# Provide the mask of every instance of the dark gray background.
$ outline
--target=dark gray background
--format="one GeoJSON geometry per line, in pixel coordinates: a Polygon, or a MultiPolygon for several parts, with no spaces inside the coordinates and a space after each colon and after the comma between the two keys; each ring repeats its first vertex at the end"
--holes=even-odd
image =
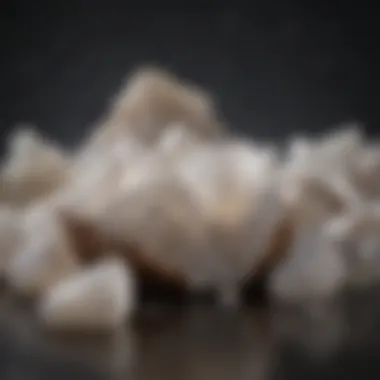
{"type": "Polygon", "coordinates": [[[224,113],[235,131],[267,139],[281,139],[296,131],[322,131],[339,122],[354,120],[362,122],[371,133],[375,133],[380,117],[378,109],[379,88],[379,71],[377,14],[375,6],[370,7],[364,2],[317,2],[278,0],[226,3],[214,2],[160,2],[100,0],[56,1],[26,1],[14,0],[2,7],[0,22],[0,129],[3,136],[16,121],[35,122],[40,129],[67,144],[73,144],[102,112],[110,98],[117,90],[121,80],[128,71],[141,64],[155,62],[207,87],[216,97],[224,113]]]}

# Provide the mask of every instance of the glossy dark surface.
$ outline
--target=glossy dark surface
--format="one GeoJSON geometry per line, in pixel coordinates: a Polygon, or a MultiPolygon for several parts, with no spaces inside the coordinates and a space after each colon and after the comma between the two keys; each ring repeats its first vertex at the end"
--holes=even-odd
{"type": "Polygon", "coordinates": [[[76,336],[46,334],[38,324],[30,306],[22,306],[6,299],[2,301],[0,311],[0,378],[4,380],[25,379],[82,379],[156,379],[160,380],[183,379],[195,380],[210,379],[292,379],[297,378],[320,379],[377,379],[380,375],[380,308],[378,304],[380,290],[374,289],[346,297],[329,305],[315,305],[311,308],[284,308],[264,306],[247,306],[236,312],[227,312],[206,303],[175,307],[168,304],[149,303],[144,305],[134,320],[122,330],[111,336],[76,336]]]}

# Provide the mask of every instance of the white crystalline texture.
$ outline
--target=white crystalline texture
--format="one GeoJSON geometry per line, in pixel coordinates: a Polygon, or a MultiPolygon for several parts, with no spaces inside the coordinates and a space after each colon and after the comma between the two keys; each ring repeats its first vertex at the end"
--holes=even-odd
{"type": "Polygon", "coordinates": [[[24,241],[25,235],[22,224],[22,216],[18,211],[3,205],[0,209],[0,242],[1,246],[0,255],[0,276],[3,276],[4,272],[10,261],[14,256],[24,241]]]}
{"type": "Polygon", "coordinates": [[[377,143],[373,143],[365,145],[364,147],[355,161],[352,172],[352,181],[364,199],[371,201],[378,200],[380,199],[380,145],[377,143]]]}
{"type": "Polygon", "coordinates": [[[301,197],[307,197],[303,202],[308,202],[310,187],[315,185],[339,199],[348,207],[363,202],[380,198],[380,152],[376,144],[368,144],[356,128],[346,128],[314,140],[296,139],[290,149],[290,157],[285,167],[288,182],[285,187],[286,196],[289,202],[294,202],[294,198],[301,197]]]}
{"type": "Polygon", "coordinates": [[[25,215],[24,223],[25,233],[25,238],[23,243],[9,262],[5,269],[5,276],[7,281],[17,294],[29,296],[39,296],[40,294],[65,276],[78,270],[78,260],[71,248],[61,224],[54,213],[50,213],[43,209],[35,209],[25,215]]]}
{"type": "Polygon", "coordinates": [[[126,263],[116,258],[112,258],[100,262],[94,266],[85,269],[79,273],[68,277],[49,289],[43,297],[39,306],[39,315],[48,328],[63,330],[112,330],[124,324],[135,307],[135,292],[133,275],[126,263]]]}
{"type": "Polygon", "coordinates": [[[366,142],[357,129],[352,128],[339,131],[314,140],[296,139],[290,149],[289,159],[284,168],[282,187],[283,198],[290,212],[294,214],[294,223],[296,231],[296,237],[286,259],[276,270],[272,276],[270,286],[277,297],[288,300],[327,297],[336,294],[348,285],[368,284],[380,279],[380,241],[379,237],[380,219],[376,200],[380,196],[377,177],[380,164],[378,151],[366,142]]]}
{"type": "Polygon", "coordinates": [[[195,134],[190,131],[184,123],[177,122],[169,125],[167,127],[162,133],[162,134],[158,141],[158,150],[163,154],[174,158],[194,148],[195,145],[199,145],[201,141],[195,134]]]}
{"type": "Polygon", "coordinates": [[[369,284],[380,280],[380,154],[380,145],[366,140],[358,128],[348,127],[313,138],[300,137],[293,140],[283,163],[274,149],[226,135],[212,99],[203,91],[159,69],[145,68],[131,76],[90,138],[70,157],[30,128],[18,129],[10,138],[7,156],[0,169],[0,244],[0,270],[17,293],[44,297],[41,306],[42,317],[49,326],[109,328],[120,324],[132,310],[134,291],[130,275],[118,260],[98,262],[95,267],[85,268],[87,253],[92,259],[107,254],[98,251],[92,256],[86,251],[87,239],[99,242],[99,251],[120,247],[124,255],[141,255],[141,261],[159,269],[163,277],[169,272],[185,279],[192,290],[210,288],[217,292],[222,303],[229,305],[236,303],[242,282],[250,278],[269,261],[283,224],[294,234],[276,255],[285,257],[271,274],[269,286],[273,295],[283,300],[301,301],[314,298],[330,298],[349,285],[369,284]],[[92,231],[87,236],[81,222],[92,231]]]}
{"type": "Polygon", "coordinates": [[[356,130],[348,129],[334,133],[315,141],[296,140],[290,150],[290,157],[284,168],[283,196],[286,203],[292,207],[294,206],[312,213],[333,213],[342,208],[348,207],[352,204],[359,202],[360,194],[351,182],[351,172],[362,147],[362,143],[356,130]]]}
{"type": "Polygon", "coordinates": [[[347,276],[345,264],[340,252],[331,239],[324,235],[323,231],[313,228],[308,230],[300,231],[288,253],[288,257],[275,269],[269,280],[269,287],[272,294],[278,299],[282,301],[292,302],[307,301],[319,299],[324,299],[336,296],[344,287],[347,276]]]}
{"type": "Polygon", "coordinates": [[[152,67],[147,67],[139,70],[129,77],[125,86],[116,97],[102,123],[95,130],[88,142],[89,146],[97,147],[102,149],[121,137],[132,136],[146,144],[155,144],[165,130],[171,127],[173,123],[181,123],[191,133],[200,139],[215,140],[223,133],[223,128],[217,118],[214,103],[210,96],[200,89],[184,82],[173,75],[163,70],[152,67]]]}
{"type": "Polygon", "coordinates": [[[185,122],[195,133],[206,137],[219,133],[217,126],[213,101],[206,93],[195,87],[181,81],[170,73],[152,67],[138,70],[129,80],[126,89],[122,91],[114,105],[113,112],[111,116],[115,121],[123,123],[128,122],[134,133],[143,138],[150,139],[155,137],[172,122],[185,122]]]}
{"type": "Polygon", "coordinates": [[[330,236],[335,242],[336,246],[340,249],[342,258],[344,259],[347,269],[348,277],[347,281],[349,285],[354,286],[370,285],[375,283],[380,280],[380,208],[378,203],[373,204],[369,203],[360,208],[354,210],[348,214],[336,218],[329,223],[326,227],[330,236]]]}
{"type": "Polygon", "coordinates": [[[0,201],[11,204],[23,206],[37,199],[43,198],[58,188],[65,181],[68,167],[68,158],[60,149],[41,137],[36,131],[30,128],[18,128],[14,134],[10,137],[7,156],[0,170],[1,185],[0,194],[0,201]]]}
{"type": "Polygon", "coordinates": [[[98,220],[98,227],[106,233],[139,247],[142,253],[157,266],[161,266],[181,274],[188,282],[190,287],[209,287],[221,289],[225,292],[234,293],[234,288],[240,285],[243,278],[256,264],[264,254],[271,233],[280,217],[281,208],[278,195],[275,188],[277,164],[276,157],[271,151],[246,144],[234,142],[229,143],[197,147],[188,151],[175,162],[160,161],[160,156],[147,156],[134,170],[125,172],[122,190],[119,196],[113,199],[98,220]]]}

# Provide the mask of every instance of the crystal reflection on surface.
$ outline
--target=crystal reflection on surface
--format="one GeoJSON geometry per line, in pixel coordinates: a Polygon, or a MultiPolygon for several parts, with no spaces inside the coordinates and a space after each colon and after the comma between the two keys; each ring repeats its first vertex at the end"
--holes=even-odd
{"type": "Polygon", "coordinates": [[[350,294],[333,304],[296,307],[246,307],[239,311],[227,312],[210,305],[173,306],[153,304],[144,305],[132,323],[111,336],[77,335],[56,335],[43,333],[27,305],[16,305],[14,301],[4,298],[0,306],[0,378],[5,380],[57,378],[62,379],[186,379],[289,379],[298,376],[317,378],[378,378],[380,371],[379,359],[380,355],[380,306],[378,302],[380,289],[350,294]]]}

